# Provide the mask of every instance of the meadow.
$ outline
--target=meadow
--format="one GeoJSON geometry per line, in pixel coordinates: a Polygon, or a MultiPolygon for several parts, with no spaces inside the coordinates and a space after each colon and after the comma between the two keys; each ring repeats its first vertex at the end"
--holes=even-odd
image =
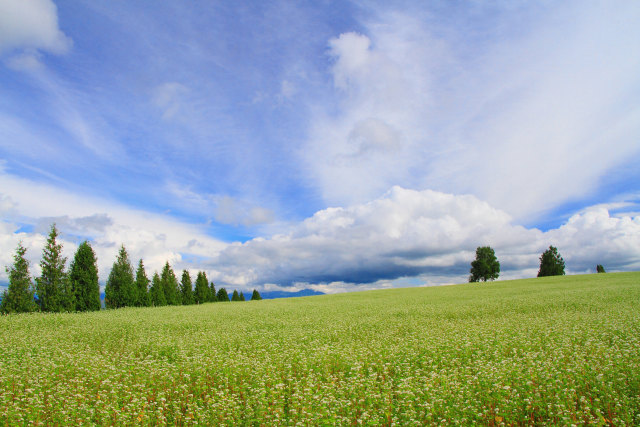
{"type": "Polygon", "coordinates": [[[640,273],[608,273],[426,288],[411,288],[239,303],[210,303],[198,306],[133,308],[74,314],[25,314],[0,317],[0,424],[159,424],[288,425],[346,424],[407,425],[582,425],[640,425],[640,273]]]}

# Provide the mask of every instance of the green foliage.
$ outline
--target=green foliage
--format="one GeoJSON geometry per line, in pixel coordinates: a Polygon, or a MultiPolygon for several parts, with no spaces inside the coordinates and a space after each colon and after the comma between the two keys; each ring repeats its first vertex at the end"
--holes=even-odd
{"type": "Polygon", "coordinates": [[[218,301],[215,287],[214,282],[211,282],[210,284],[209,297],[209,301],[212,302],[216,302],[218,301]]]}
{"type": "Polygon", "coordinates": [[[604,273],[606,272],[604,268],[601,264],[598,264],[596,268],[597,273],[604,273]]]}
{"type": "Polygon", "coordinates": [[[239,293],[238,294],[237,290],[234,290],[232,296],[231,301],[233,302],[237,302],[241,301],[239,293]]]}
{"type": "Polygon", "coordinates": [[[183,270],[181,281],[181,300],[183,305],[190,305],[194,303],[193,298],[192,283],[190,275],[187,270],[183,270]]]}
{"type": "Polygon", "coordinates": [[[51,226],[50,233],[43,251],[42,259],[40,263],[41,271],[41,276],[36,279],[36,290],[41,310],[47,312],[52,312],[73,311],[75,308],[74,296],[65,271],[66,258],[62,257],[62,245],[58,244],[56,240],[59,234],[55,224],[51,226]]]}
{"type": "Polygon", "coordinates": [[[258,291],[255,289],[254,289],[251,297],[251,301],[258,300],[262,300],[262,298],[258,291]]]}
{"type": "Polygon", "coordinates": [[[136,306],[142,307],[151,306],[151,298],[149,292],[149,280],[146,273],[142,259],[140,259],[136,273],[135,285],[136,291],[136,306]]]}
{"type": "Polygon", "coordinates": [[[161,276],[161,282],[166,300],[167,305],[181,305],[182,302],[179,290],[178,282],[174,272],[170,265],[168,261],[167,261],[162,271],[161,276]]]}
{"type": "Polygon", "coordinates": [[[494,250],[488,246],[483,247],[478,247],[476,250],[476,259],[471,264],[469,282],[477,282],[497,279],[499,277],[500,269],[500,264],[497,259],[494,250]]]}
{"type": "Polygon", "coordinates": [[[240,293],[240,301],[245,301],[245,297],[242,291],[240,293]]]}
{"type": "Polygon", "coordinates": [[[166,296],[165,298],[164,288],[161,282],[160,275],[156,272],[153,277],[152,282],[151,288],[149,293],[150,295],[151,304],[156,307],[163,306],[167,306],[166,296]]]}
{"type": "Polygon", "coordinates": [[[551,245],[548,250],[543,253],[540,258],[540,267],[538,272],[537,277],[564,275],[565,273],[564,269],[565,265],[564,260],[558,252],[557,248],[551,245]]]}
{"type": "Polygon", "coordinates": [[[69,275],[69,281],[75,300],[75,311],[97,311],[101,308],[97,261],[94,251],[88,242],[84,241],[78,248],[70,266],[69,275]]]}
{"type": "Polygon", "coordinates": [[[195,284],[194,295],[194,302],[197,304],[201,304],[210,301],[210,291],[208,287],[208,280],[206,276],[206,273],[201,271],[202,272],[198,272],[195,284]]]}
{"type": "Polygon", "coordinates": [[[395,289],[270,300],[252,304],[213,304],[52,315],[0,316],[2,338],[0,365],[0,425],[11,425],[237,425],[328,426],[357,425],[570,426],[640,426],[640,273],[609,273],[449,286],[395,289]]]}
{"type": "Polygon", "coordinates": [[[110,273],[106,284],[105,293],[105,304],[106,308],[116,308],[134,306],[137,299],[137,291],[134,280],[133,271],[128,254],[124,246],[121,246],[119,253],[110,273]]]}
{"type": "Polygon", "coordinates": [[[221,302],[230,302],[228,294],[225,288],[220,288],[218,291],[216,296],[218,301],[221,302]]]}
{"type": "Polygon", "coordinates": [[[0,313],[14,313],[31,312],[36,311],[38,307],[34,300],[34,288],[29,271],[29,262],[25,257],[26,249],[20,242],[13,257],[14,261],[13,266],[5,268],[9,278],[8,288],[3,294],[2,300],[0,303],[0,313]]]}

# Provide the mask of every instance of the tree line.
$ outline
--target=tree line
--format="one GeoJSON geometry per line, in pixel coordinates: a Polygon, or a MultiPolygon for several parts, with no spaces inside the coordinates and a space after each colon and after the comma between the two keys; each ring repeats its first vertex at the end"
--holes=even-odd
{"type": "MultiPolygon", "coordinates": [[[[52,224],[40,265],[42,274],[35,279],[35,286],[29,272],[29,262],[25,257],[26,249],[20,242],[15,252],[13,265],[6,268],[9,278],[8,290],[4,291],[0,305],[0,313],[31,312],[35,311],[52,312],[94,311],[101,310],[100,289],[98,278],[97,257],[89,242],[84,240],[79,246],[67,271],[65,267],[67,259],[62,256],[62,244],[56,242],[59,234],[55,224],[52,224]]],[[[209,283],[205,271],[198,272],[194,286],[188,270],[183,270],[180,284],[168,261],[159,275],[156,271],[150,281],[141,258],[135,273],[124,245],[121,247],[108,278],[105,289],[105,305],[107,309],[133,306],[137,307],[199,304],[211,302],[245,301],[244,293],[234,290],[230,299],[224,286],[216,291],[214,283],[209,283]]],[[[250,300],[258,300],[262,299],[258,291],[254,289],[250,300]]]]}

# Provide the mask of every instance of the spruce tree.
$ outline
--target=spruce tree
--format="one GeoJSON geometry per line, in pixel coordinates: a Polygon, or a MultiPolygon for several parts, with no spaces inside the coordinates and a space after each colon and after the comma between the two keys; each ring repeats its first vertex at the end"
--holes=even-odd
{"type": "Polygon", "coordinates": [[[152,284],[150,290],[150,297],[152,306],[166,306],[167,303],[164,291],[159,274],[155,272],[152,280],[152,284]]]}
{"type": "Polygon", "coordinates": [[[141,307],[146,307],[150,305],[150,297],[148,288],[149,286],[149,280],[146,274],[142,258],[140,259],[136,273],[135,287],[137,292],[136,293],[137,300],[136,301],[136,306],[141,307]]]}
{"type": "Polygon", "coordinates": [[[161,281],[163,288],[166,300],[167,305],[181,305],[181,299],[179,291],[178,282],[174,272],[170,265],[168,260],[165,265],[161,274],[161,281]]]}
{"type": "Polygon", "coordinates": [[[242,291],[240,293],[240,301],[245,301],[245,297],[242,291]]]}
{"type": "Polygon", "coordinates": [[[134,281],[133,270],[125,247],[121,246],[119,253],[110,273],[106,284],[105,293],[105,304],[106,308],[116,308],[134,306],[136,302],[136,290],[134,281]]]}
{"type": "Polygon", "coordinates": [[[38,307],[34,300],[34,288],[29,271],[29,262],[25,257],[26,250],[20,241],[17,248],[14,257],[14,262],[12,267],[5,267],[9,278],[9,282],[8,289],[3,292],[2,300],[0,303],[0,313],[12,313],[31,312],[36,311],[38,307]]]}
{"type": "Polygon", "coordinates": [[[208,287],[208,281],[205,272],[198,272],[195,284],[194,296],[194,300],[196,304],[201,304],[210,301],[210,291],[208,287]]]}
{"type": "Polygon", "coordinates": [[[214,282],[212,282],[210,283],[209,294],[209,301],[212,302],[216,302],[218,301],[215,287],[214,282]]]}
{"type": "Polygon", "coordinates": [[[69,277],[69,281],[75,300],[75,311],[97,311],[101,308],[97,261],[94,251],[88,242],[84,241],[78,248],[70,266],[69,277]]]}
{"type": "Polygon", "coordinates": [[[218,301],[221,302],[230,302],[228,294],[225,288],[220,288],[218,291],[216,296],[218,301]]]}
{"type": "Polygon", "coordinates": [[[238,292],[236,291],[238,290],[234,290],[232,296],[231,301],[234,302],[240,301],[240,297],[238,292]]]}
{"type": "Polygon", "coordinates": [[[43,251],[43,255],[40,265],[42,271],[40,277],[36,279],[36,290],[41,310],[47,312],[59,312],[74,308],[75,304],[71,290],[66,276],[65,269],[66,258],[62,257],[62,244],[58,244],[56,240],[59,234],[55,224],[55,222],[51,227],[50,233],[43,251]]]}
{"type": "Polygon", "coordinates": [[[565,273],[564,269],[565,267],[564,261],[562,257],[558,252],[556,247],[550,246],[548,250],[543,253],[540,258],[540,266],[539,271],[537,276],[540,277],[560,275],[564,275],[565,273]]]}
{"type": "Polygon", "coordinates": [[[254,289],[252,294],[251,301],[258,300],[262,300],[262,298],[258,291],[255,289],[254,289]]]}
{"type": "Polygon", "coordinates": [[[190,275],[187,270],[183,270],[181,281],[181,299],[183,305],[189,305],[193,304],[193,298],[192,283],[190,275]]]}

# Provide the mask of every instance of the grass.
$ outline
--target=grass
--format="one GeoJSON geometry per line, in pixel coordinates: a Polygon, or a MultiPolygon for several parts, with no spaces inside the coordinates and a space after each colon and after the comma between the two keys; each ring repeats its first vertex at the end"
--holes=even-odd
{"type": "Polygon", "coordinates": [[[596,425],[640,425],[640,273],[610,273],[428,288],[412,288],[241,303],[207,304],[201,306],[128,309],[80,314],[37,314],[0,317],[0,424],[158,424],[222,424],[235,425],[398,424],[564,425],[592,423],[596,425]]]}

